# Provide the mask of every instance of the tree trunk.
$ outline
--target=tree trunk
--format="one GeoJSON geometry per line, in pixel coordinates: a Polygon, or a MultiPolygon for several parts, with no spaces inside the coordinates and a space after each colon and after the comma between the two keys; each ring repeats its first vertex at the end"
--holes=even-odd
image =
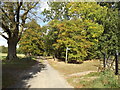
{"type": "Polygon", "coordinates": [[[8,42],[8,51],[7,58],[5,59],[10,60],[14,60],[18,59],[16,53],[17,40],[14,38],[9,38],[7,44],[8,42]]]}
{"type": "Polygon", "coordinates": [[[106,67],[106,53],[104,53],[104,58],[103,63],[105,69],[106,67]]]}

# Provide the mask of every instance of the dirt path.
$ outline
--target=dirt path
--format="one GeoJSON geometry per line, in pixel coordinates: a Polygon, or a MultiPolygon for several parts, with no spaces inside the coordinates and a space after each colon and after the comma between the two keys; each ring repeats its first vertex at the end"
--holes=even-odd
{"type": "Polygon", "coordinates": [[[74,76],[83,76],[88,74],[92,72],[98,72],[96,71],[83,71],[85,72],[76,73],[68,75],[69,77],[74,76]]]}
{"type": "MultiPolygon", "coordinates": [[[[43,65],[44,63],[44,68],[41,69],[40,72],[37,73],[31,76],[30,77],[29,79],[25,78],[30,76],[27,74],[28,76],[25,76],[24,74],[24,80],[21,81],[23,82],[19,82],[16,86],[15,84],[14,88],[72,88],[74,87],[70,86],[62,76],[63,75],[61,75],[54,69],[49,65],[47,60],[44,60],[44,61],[43,65]]],[[[32,70],[36,70],[36,68],[38,69],[37,67],[39,66],[37,65],[35,66],[34,66],[32,70]]],[[[29,74],[32,74],[30,71],[29,74]]]]}

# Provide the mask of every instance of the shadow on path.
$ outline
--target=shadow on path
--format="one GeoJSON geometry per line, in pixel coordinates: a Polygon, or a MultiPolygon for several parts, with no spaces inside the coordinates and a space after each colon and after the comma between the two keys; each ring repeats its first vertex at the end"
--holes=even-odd
{"type": "Polygon", "coordinates": [[[18,76],[20,76],[19,79],[18,83],[17,83],[9,88],[15,89],[18,88],[22,89],[26,89],[41,88],[72,88],[74,87],[70,86],[61,74],[49,65],[49,62],[44,58],[46,57],[40,57],[40,58],[36,60],[39,62],[39,59],[44,61],[42,63],[38,63],[29,69],[30,70],[25,71],[18,76]]]}
{"type": "MultiPolygon", "coordinates": [[[[21,73],[17,76],[14,77],[18,77],[17,83],[16,83],[13,85],[9,87],[8,88],[13,88],[11,89],[18,88],[26,88],[26,89],[30,87],[30,85],[28,85],[27,81],[32,78],[36,77],[38,73],[42,71],[42,70],[46,70],[44,69],[46,66],[47,65],[40,63],[42,62],[36,61],[39,62],[30,68],[30,69],[22,71],[22,73],[21,73]]],[[[5,88],[3,89],[5,90],[5,88]]],[[[16,75],[16,74],[15,73],[15,75],[16,75]]],[[[7,88],[6,88],[6,89],[7,89],[7,88]]]]}

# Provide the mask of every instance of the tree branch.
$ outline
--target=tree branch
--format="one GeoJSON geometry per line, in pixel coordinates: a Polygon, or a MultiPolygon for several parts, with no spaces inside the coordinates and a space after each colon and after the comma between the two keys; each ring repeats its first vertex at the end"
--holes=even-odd
{"type": "MultiPolygon", "coordinates": [[[[13,18],[13,20],[12,19],[11,16],[13,17],[14,15],[11,15],[11,14],[10,15],[7,15],[7,14],[1,6],[0,8],[2,12],[4,13],[4,15],[11,21],[14,21],[15,22],[15,19],[13,18]],[[11,15],[11,16],[10,16],[11,15]]],[[[12,14],[13,12],[11,12],[12,14]]]]}
{"type": "Polygon", "coordinates": [[[10,20],[10,18],[9,17],[3,9],[3,8],[0,7],[0,8],[7,18],[10,20]]]}
{"type": "MultiPolygon", "coordinates": [[[[38,3],[38,2],[34,4],[36,5],[34,5],[30,8],[29,6],[28,10],[25,10],[25,11],[21,17],[22,21],[21,27],[22,25],[21,30],[21,31],[18,38],[18,42],[21,38],[22,34],[24,30],[25,21],[27,18],[27,16],[31,9],[35,7],[38,3]]],[[[21,5],[22,5],[22,4],[21,3],[21,5]]],[[[30,6],[31,6],[31,5],[30,4],[30,6]]]]}
{"type": "Polygon", "coordinates": [[[0,35],[7,40],[8,40],[8,38],[0,32],[0,35]]]}
{"type": "MultiPolygon", "coordinates": [[[[30,7],[27,10],[25,10],[25,13],[23,13],[23,15],[21,16],[22,17],[22,21],[24,21],[24,23],[27,17],[28,12],[38,4],[38,2],[37,3],[35,3],[35,5],[32,6],[32,7],[30,7]]],[[[31,6],[31,5],[30,6],[31,6]]]]}
{"type": "Polygon", "coordinates": [[[21,38],[22,34],[24,30],[24,28],[22,24],[21,31],[18,37],[18,42],[21,38]]]}
{"type": "Polygon", "coordinates": [[[35,14],[30,11],[30,13],[36,17],[41,20],[45,20],[39,17],[35,14]]]}
{"type": "Polygon", "coordinates": [[[24,0],[22,0],[19,4],[19,2],[17,2],[18,7],[16,11],[16,27],[14,35],[18,34],[19,32],[19,23],[20,13],[20,9],[23,3],[22,1],[24,0]],[[16,34],[16,32],[17,32],[17,33],[16,34]]]}
{"type": "Polygon", "coordinates": [[[0,27],[5,30],[4,31],[5,33],[6,31],[9,36],[10,37],[11,37],[11,33],[7,26],[6,26],[2,23],[0,21],[0,27]]]}

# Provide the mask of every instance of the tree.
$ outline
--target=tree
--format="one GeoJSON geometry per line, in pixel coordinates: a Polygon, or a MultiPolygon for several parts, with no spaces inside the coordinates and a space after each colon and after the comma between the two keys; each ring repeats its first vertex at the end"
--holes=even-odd
{"type": "Polygon", "coordinates": [[[69,8],[67,8],[67,4],[70,2],[48,2],[48,4],[50,8],[51,9],[47,10],[45,9],[42,13],[45,17],[44,21],[49,21],[54,19],[61,20],[65,19],[68,20],[70,19],[70,15],[68,14],[69,8]]]}
{"type": "Polygon", "coordinates": [[[49,23],[50,30],[49,32],[53,38],[52,37],[53,42],[52,45],[54,48],[54,52],[56,57],[57,55],[57,58],[65,58],[65,53],[66,47],[69,47],[70,48],[69,57],[69,61],[72,60],[84,60],[84,59],[87,55],[88,51],[88,47],[89,48],[93,45],[98,41],[97,37],[99,37],[103,31],[103,27],[100,25],[91,21],[92,20],[73,19],[71,20],[63,20],[65,21],[54,20],[49,23]]]}
{"type": "Polygon", "coordinates": [[[2,22],[0,23],[2,30],[3,28],[3,33],[0,33],[0,35],[4,37],[7,41],[8,45],[8,51],[7,60],[15,60],[17,59],[16,52],[16,48],[17,44],[19,41],[24,30],[24,26],[27,18],[28,19],[29,18],[28,14],[33,11],[31,10],[34,9],[38,3],[39,2],[23,2],[23,0],[21,0],[17,2],[1,2],[1,6],[0,8],[2,15],[2,22]],[[4,34],[5,32],[7,35],[6,37],[4,34]]]}
{"type": "Polygon", "coordinates": [[[53,50],[54,50],[52,46],[53,40],[52,38],[54,38],[52,34],[52,33],[49,32],[49,26],[47,25],[45,26],[44,26],[41,28],[43,35],[44,49],[44,53],[45,57],[47,55],[52,55],[53,57],[54,53],[53,55],[53,50]]]}
{"type": "Polygon", "coordinates": [[[107,58],[111,53],[115,52],[117,45],[117,43],[118,39],[116,35],[117,35],[118,31],[118,20],[119,22],[118,17],[118,10],[113,8],[113,4],[109,3],[108,4],[106,3],[100,3],[100,5],[95,2],[78,2],[76,3],[72,2],[68,4],[68,6],[70,9],[69,13],[70,15],[78,18],[82,18],[83,20],[85,19],[89,19],[103,26],[104,27],[104,31],[100,38],[99,39],[100,42],[96,45],[95,46],[95,50],[93,46],[90,50],[91,54],[89,56],[95,55],[96,51],[97,51],[97,53],[101,52],[105,57],[107,53],[107,58]],[[95,53],[91,53],[94,52],[95,52],[95,53]],[[112,8],[109,8],[110,7],[112,8]]]}
{"type": "MultiPolygon", "coordinates": [[[[88,21],[90,20],[95,23],[103,26],[104,28],[104,30],[101,36],[97,37],[96,40],[99,41],[95,43],[92,47],[87,50],[90,51],[86,54],[89,55],[85,58],[87,59],[91,59],[96,57],[100,58],[102,54],[108,58],[109,56],[110,55],[115,52],[116,49],[119,48],[119,42],[118,44],[119,38],[119,28],[118,23],[119,19],[118,17],[119,3],[115,2],[116,3],[110,2],[112,3],[106,3],[88,2],[67,2],[64,6],[62,2],[53,2],[52,5],[50,4],[51,9],[46,11],[45,9],[44,14],[48,20],[56,20],[56,19],[60,21],[76,19],[82,19],[82,21],[88,20],[88,21]],[[64,8],[65,8],[66,8],[67,12],[65,15],[69,17],[69,19],[64,18],[64,17],[64,13],[61,13],[62,11],[64,12],[64,8]],[[61,8],[61,4],[63,7],[63,8],[61,8]],[[117,9],[118,7],[118,11],[117,9]],[[52,15],[53,14],[55,15],[52,15]]],[[[57,29],[54,23],[58,23],[58,21],[57,21],[52,24],[51,23],[52,30],[49,31],[53,32],[51,31],[55,32],[54,31],[57,33],[50,34],[53,36],[53,35],[55,36],[51,38],[55,39],[53,41],[53,43],[56,43],[58,38],[57,35],[59,35],[59,33],[56,32],[59,31],[58,27],[57,29]]],[[[93,38],[89,37],[89,41],[95,40],[93,38]]],[[[57,50],[57,54],[59,51],[60,50],[57,50]]]]}
{"type": "Polygon", "coordinates": [[[21,51],[21,52],[25,53],[25,54],[30,56],[31,55],[43,55],[44,49],[43,34],[41,31],[41,27],[39,26],[35,20],[32,20],[32,21],[26,24],[27,29],[25,31],[23,34],[23,35],[19,43],[19,48],[21,51]]]}
{"type": "Polygon", "coordinates": [[[101,18],[104,19],[104,16],[105,18],[107,11],[106,13],[107,9],[106,7],[103,7],[99,5],[95,2],[70,2],[67,6],[67,8],[70,8],[68,12],[70,12],[68,14],[74,18],[75,17],[76,18],[89,19],[94,21],[95,22],[96,22],[101,23],[99,22],[98,22],[101,18]]]}
{"type": "MultiPolygon", "coordinates": [[[[57,32],[58,32],[57,28],[56,28],[50,24],[52,24],[52,21],[50,22],[49,23],[47,26],[42,27],[42,30],[43,28],[46,34],[45,33],[44,37],[45,51],[47,55],[51,55],[55,57],[56,56],[57,58],[57,54],[55,54],[59,51],[56,51],[55,47],[53,46],[54,42],[55,44],[58,36],[57,32]]],[[[58,23],[56,22],[55,22],[56,24],[58,23]]]]}

